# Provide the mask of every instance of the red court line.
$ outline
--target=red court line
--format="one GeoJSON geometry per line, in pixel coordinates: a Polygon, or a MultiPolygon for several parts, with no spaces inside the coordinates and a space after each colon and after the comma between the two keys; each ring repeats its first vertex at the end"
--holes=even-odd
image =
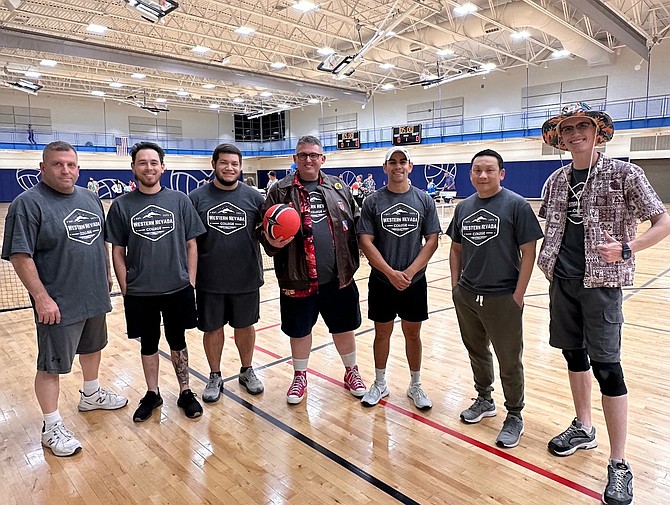
{"type": "MultiPolygon", "coordinates": [[[[594,499],[600,500],[602,494],[580,484],[560,476],[534,464],[526,461],[496,447],[488,445],[480,441],[445,426],[425,417],[384,400],[379,402],[388,408],[471,445],[535,473],[539,475],[583,494],[594,499]]],[[[344,389],[344,383],[313,369],[308,368],[309,373],[321,378],[344,389]]],[[[257,350],[278,359],[283,357],[271,351],[255,346],[257,350]]],[[[278,327],[281,323],[277,323],[255,330],[261,331],[278,327]]],[[[450,278],[449,275],[429,281],[431,283],[450,278]]]]}

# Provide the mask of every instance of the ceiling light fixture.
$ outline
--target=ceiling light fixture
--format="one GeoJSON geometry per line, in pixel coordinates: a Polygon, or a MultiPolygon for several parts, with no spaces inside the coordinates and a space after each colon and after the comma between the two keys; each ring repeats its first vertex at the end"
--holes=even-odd
{"type": "Polygon", "coordinates": [[[105,96],[105,92],[98,90],[94,90],[89,93],[94,96],[101,97],[105,96]]]}
{"type": "Polygon", "coordinates": [[[146,77],[146,75],[141,73],[133,73],[132,75],[131,73],[131,78],[139,80],[145,79],[146,77]]]}
{"type": "Polygon", "coordinates": [[[109,86],[113,88],[123,88],[124,85],[120,82],[116,81],[112,81],[114,82],[109,83],[109,86]]]}
{"type": "Polygon", "coordinates": [[[286,67],[287,65],[287,64],[283,62],[278,61],[270,64],[271,67],[275,69],[282,69],[286,67]]]}
{"type": "Polygon", "coordinates": [[[453,50],[449,48],[443,48],[438,50],[437,50],[436,54],[439,56],[451,56],[455,54],[454,50],[453,50]]]}
{"type": "Polygon", "coordinates": [[[232,99],[233,103],[235,103],[240,104],[245,102],[244,98],[238,97],[236,97],[232,99]]]}
{"type": "Polygon", "coordinates": [[[318,8],[319,6],[307,0],[299,0],[299,1],[293,4],[292,7],[304,13],[305,13],[318,8]]]}
{"type": "Polygon", "coordinates": [[[167,99],[162,97],[158,98],[156,98],[155,101],[157,103],[166,103],[167,101],[167,99]]]}
{"type": "Polygon", "coordinates": [[[309,105],[310,104],[317,104],[321,101],[315,98],[312,98],[308,100],[309,105]]]}
{"type": "Polygon", "coordinates": [[[201,86],[204,89],[210,90],[215,88],[217,86],[215,85],[210,83],[206,83],[201,86]]]}
{"type": "Polygon", "coordinates": [[[273,96],[274,95],[270,92],[266,91],[262,92],[260,94],[261,97],[266,98],[273,96]]]}
{"type": "Polygon", "coordinates": [[[55,67],[58,63],[57,61],[48,59],[42,59],[40,63],[41,66],[51,67],[55,67]]]}
{"type": "Polygon", "coordinates": [[[104,34],[108,29],[106,26],[92,23],[87,26],[86,30],[90,32],[95,34],[100,35],[104,34]]]}
{"type": "Polygon", "coordinates": [[[196,45],[190,50],[193,52],[197,54],[204,54],[210,51],[210,48],[205,46],[200,45],[196,45]]]}
{"type": "Polygon", "coordinates": [[[236,34],[248,36],[253,34],[257,31],[255,29],[250,27],[244,26],[239,26],[235,31],[236,34]]]}
{"type": "Polygon", "coordinates": [[[24,72],[25,77],[36,79],[40,77],[41,75],[41,74],[35,71],[34,71],[29,70],[24,72]]]}
{"type": "Polygon", "coordinates": [[[214,103],[211,104],[210,103],[208,107],[211,109],[219,109],[221,105],[214,103]]]}
{"type": "Polygon", "coordinates": [[[336,52],[333,48],[327,47],[323,47],[318,49],[317,48],[317,53],[323,56],[329,56],[335,53],[336,52]]]}
{"type": "Polygon", "coordinates": [[[391,63],[384,63],[379,65],[379,68],[382,69],[386,70],[395,68],[395,65],[391,63]]]}
{"type": "Polygon", "coordinates": [[[189,92],[186,91],[182,89],[180,89],[176,91],[176,95],[184,97],[189,96],[189,92]]]}
{"type": "Polygon", "coordinates": [[[390,90],[395,88],[395,86],[391,83],[386,83],[381,86],[381,89],[386,90],[390,90]]]}
{"type": "Polygon", "coordinates": [[[526,31],[525,30],[523,31],[518,31],[511,33],[511,37],[516,40],[524,40],[529,38],[530,34],[526,31]]]}
{"type": "Polygon", "coordinates": [[[556,50],[552,52],[552,57],[555,58],[565,58],[571,55],[570,51],[566,50],[567,49],[563,49],[561,50],[556,50]]]}
{"type": "Polygon", "coordinates": [[[457,16],[463,16],[476,12],[479,8],[474,4],[470,2],[466,3],[452,9],[457,16]]]}

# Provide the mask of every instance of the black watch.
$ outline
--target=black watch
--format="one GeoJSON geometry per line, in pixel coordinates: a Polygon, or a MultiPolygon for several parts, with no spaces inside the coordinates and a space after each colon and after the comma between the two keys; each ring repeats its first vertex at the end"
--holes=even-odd
{"type": "Polygon", "coordinates": [[[622,242],[622,259],[624,260],[628,260],[632,257],[632,252],[629,246],[626,242],[622,242]]]}

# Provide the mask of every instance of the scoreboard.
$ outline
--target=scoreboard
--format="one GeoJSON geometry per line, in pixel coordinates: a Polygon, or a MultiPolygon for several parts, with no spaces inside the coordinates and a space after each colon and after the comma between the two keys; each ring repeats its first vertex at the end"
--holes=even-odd
{"type": "Polygon", "coordinates": [[[337,146],[338,150],[356,149],[360,149],[360,131],[351,131],[347,132],[337,133],[337,146]]]}
{"type": "Polygon", "coordinates": [[[420,144],[422,140],[421,131],[422,133],[422,127],[421,123],[416,125],[409,125],[392,127],[392,143],[397,146],[413,144],[420,144]]]}

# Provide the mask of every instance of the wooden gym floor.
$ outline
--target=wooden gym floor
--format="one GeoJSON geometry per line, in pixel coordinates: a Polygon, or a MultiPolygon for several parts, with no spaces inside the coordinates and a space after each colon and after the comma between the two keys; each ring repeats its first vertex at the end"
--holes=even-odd
{"type": "MultiPolygon", "coordinates": [[[[258,324],[254,366],[267,388],[261,396],[249,396],[236,381],[240,361],[232,339],[227,339],[224,355],[225,394],[217,404],[205,404],[203,417],[192,422],[175,406],[178,390],[167,348],[163,341],[160,383],[165,405],[143,424],[133,423],[131,416],[145,390],[137,342],[126,338],[121,297],[113,298],[114,309],[108,317],[109,339],[101,367],[101,383],[130,398],[128,407],[115,412],[77,412],[81,376],[77,363],[72,374],[62,377],[61,413],[85,448],[72,458],[56,458],[40,446],[41,415],[33,391],[36,346],[31,310],[0,312],[0,503],[5,504],[319,504],[388,504],[392,503],[451,504],[596,504],[605,484],[608,441],[597,388],[594,380],[594,418],[600,446],[561,459],[547,453],[546,442],[569,425],[574,414],[562,353],[548,346],[548,283],[536,268],[527,294],[524,314],[526,385],[525,432],[517,449],[500,450],[493,444],[505,415],[499,380],[494,386],[499,415],[472,426],[461,423],[458,416],[475,395],[468,359],[460,337],[452,302],[448,261],[449,239],[444,237],[428,268],[430,319],[423,325],[423,386],[435,405],[429,412],[416,411],[405,394],[409,378],[400,328],[394,334],[387,376],[392,395],[374,408],[365,408],[342,387],[343,366],[321,321],[315,327],[307,398],[301,405],[288,406],[284,397],[292,376],[288,339],[279,330],[278,287],[271,271],[261,292],[261,320],[258,324]]],[[[639,255],[635,287],[626,290],[623,365],[630,394],[628,457],[634,469],[636,504],[670,503],[670,428],[666,380],[670,375],[670,354],[668,320],[670,288],[670,238],[639,255]]],[[[368,263],[364,262],[356,277],[361,294],[363,324],[357,333],[359,367],[368,386],[374,378],[372,324],[366,319],[368,263]]],[[[209,372],[198,330],[188,331],[192,389],[200,395],[209,372]]]]}

